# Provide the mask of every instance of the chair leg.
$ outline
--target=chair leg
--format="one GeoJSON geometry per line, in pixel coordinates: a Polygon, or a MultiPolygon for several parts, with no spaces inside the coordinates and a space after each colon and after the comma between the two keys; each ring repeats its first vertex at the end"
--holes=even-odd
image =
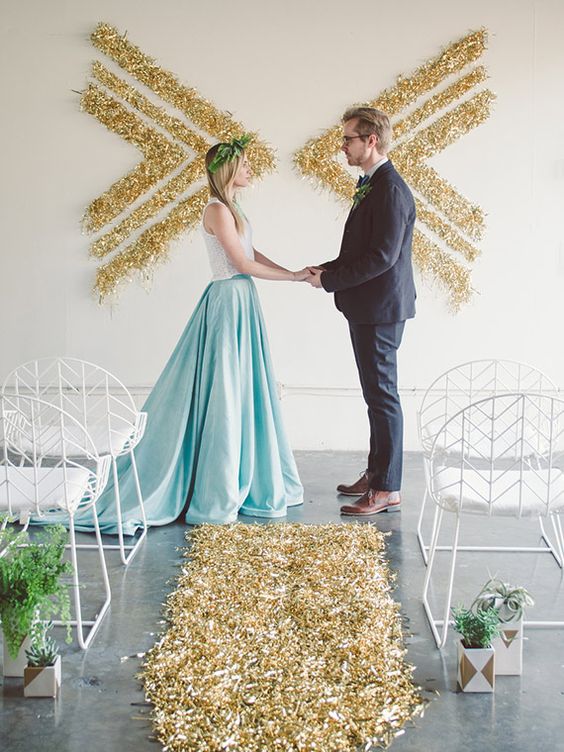
{"type": "MultiPolygon", "coordinates": [[[[82,616],[76,537],[73,515],[69,519],[69,531],[71,558],[73,573],[73,583],[72,588],[75,607],[75,619],[71,620],[71,624],[76,627],[78,643],[81,649],[86,650],[90,645],[110,605],[111,599],[110,584],[104,554],[103,545],[95,505],[92,505],[92,511],[104,587],[105,599],[94,620],[84,620],[82,616]],[[86,637],[84,635],[84,626],[90,627],[86,637]]],[[[62,621],[53,621],[57,625],[61,625],[62,621]]]]}
{"type": "Polygon", "coordinates": [[[429,553],[429,561],[426,574],[423,591],[423,604],[435,642],[438,648],[442,649],[446,643],[450,619],[450,615],[454,577],[458,547],[461,519],[457,514],[457,519],[453,543],[451,550],[451,559],[447,595],[444,610],[444,615],[442,620],[436,620],[433,615],[431,607],[428,599],[428,591],[431,579],[432,571],[434,566],[438,540],[444,511],[441,509],[436,520],[436,525],[434,526],[433,535],[431,546],[429,553]],[[442,630],[440,633],[437,626],[442,626],[442,630]]]}
{"type": "Polygon", "coordinates": [[[121,501],[119,487],[119,480],[117,468],[117,464],[115,456],[112,456],[112,470],[114,486],[114,494],[116,509],[116,519],[118,531],[118,538],[120,554],[122,562],[126,564],[125,550],[123,534],[123,528],[121,506],[121,501]]]}
{"type": "MultiPolygon", "coordinates": [[[[425,508],[428,497],[427,487],[426,486],[424,494],[418,519],[417,528],[417,537],[421,552],[425,565],[429,564],[428,563],[428,558],[427,551],[423,537],[422,531],[422,527],[425,508]]],[[[436,509],[434,520],[436,521],[437,510],[436,509]]]]}
{"type": "Polygon", "coordinates": [[[457,514],[457,519],[452,549],[452,554],[450,570],[447,600],[445,606],[443,624],[443,632],[441,646],[442,648],[446,644],[447,634],[450,619],[450,615],[455,569],[456,562],[461,521],[461,516],[457,514]]]}
{"type": "MultiPolygon", "coordinates": [[[[74,524],[74,518],[71,514],[69,521],[69,531],[73,586],[72,586],[75,609],[75,619],[70,622],[77,627],[77,637],[80,647],[84,649],[83,632],[83,625],[80,594],[80,586],[78,572],[77,550],[76,545],[76,536],[74,524]]],[[[55,624],[60,623],[55,620],[55,624]]]]}
{"type": "Polygon", "coordinates": [[[564,547],[563,534],[560,517],[553,514],[551,517],[555,538],[559,554],[560,560],[559,564],[562,570],[564,559],[564,547]]]}
{"type": "Polygon", "coordinates": [[[541,532],[541,536],[555,560],[561,569],[563,565],[562,562],[564,561],[560,537],[557,527],[555,526],[554,515],[552,515],[552,522],[557,544],[557,548],[554,546],[545,529],[543,521],[541,517],[538,518],[541,532]]]}
{"type": "Polygon", "coordinates": [[[422,600],[425,612],[429,622],[429,625],[438,648],[440,648],[441,638],[437,630],[435,620],[428,599],[428,592],[431,580],[432,573],[435,561],[436,549],[443,516],[444,510],[440,509],[436,525],[432,537],[429,552],[429,558],[426,571],[423,589],[422,600]]]}
{"type": "Polygon", "coordinates": [[[125,565],[129,564],[135,555],[140,545],[147,535],[148,527],[141,488],[138,473],[135,457],[133,449],[130,449],[131,462],[135,483],[139,507],[141,511],[142,521],[142,531],[139,537],[136,541],[130,548],[130,553],[125,560],[122,551],[122,560],[125,565]]]}
{"type": "Polygon", "coordinates": [[[122,514],[121,507],[121,502],[119,490],[119,480],[116,459],[112,458],[113,477],[114,481],[118,536],[118,546],[106,544],[105,549],[112,549],[119,548],[120,552],[120,557],[123,565],[128,566],[137,552],[140,545],[147,535],[148,527],[142,494],[135,457],[133,449],[130,449],[131,464],[135,483],[137,497],[142,519],[142,531],[139,537],[136,539],[134,544],[128,545],[124,543],[122,514]]]}

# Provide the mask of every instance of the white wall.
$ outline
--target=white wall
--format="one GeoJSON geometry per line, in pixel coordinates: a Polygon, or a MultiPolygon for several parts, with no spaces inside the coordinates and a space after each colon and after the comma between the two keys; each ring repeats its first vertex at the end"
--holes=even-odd
{"type": "MultiPolygon", "coordinates": [[[[485,61],[490,74],[488,85],[498,96],[491,119],[431,160],[440,173],[487,212],[488,229],[474,273],[475,301],[456,316],[449,313],[442,294],[418,276],[418,316],[408,324],[400,355],[400,379],[406,417],[406,448],[417,448],[413,416],[421,391],[439,372],[458,362],[483,357],[513,358],[536,364],[564,386],[564,360],[560,334],[562,292],[564,288],[564,241],[561,218],[564,207],[564,101],[562,97],[564,5],[560,0],[474,0],[470,2],[398,0],[393,3],[289,0],[198,3],[185,0],[79,0],[2,0],[0,38],[2,179],[0,185],[2,257],[0,289],[4,325],[0,353],[0,377],[25,359],[54,354],[74,355],[102,363],[141,393],[155,381],[209,277],[203,242],[196,232],[175,244],[168,263],[158,269],[149,295],[137,282],[125,287],[115,308],[100,307],[90,291],[96,266],[87,254],[89,239],[81,234],[79,221],[86,205],[139,161],[139,153],[78,108],[78,96],[70,90],[85,87],[91,60],[102,57],[89,43],[89,34],[100,20],[113,24],[161,64],[274,145],[279,157],[279,171],[250,190],[243,203],[254,224],[255,245],[294,269],[337,254],[346,210],[295,173],[291,156],[306,140],[335,123],[346,105],[371,98],[473,28],[484,26],[492,33],[485,61]]],[[[328,294],[302,285],[259,282],[283,404],[295,448],[365,448],[367,427],[345,324],[328,294]]]]}

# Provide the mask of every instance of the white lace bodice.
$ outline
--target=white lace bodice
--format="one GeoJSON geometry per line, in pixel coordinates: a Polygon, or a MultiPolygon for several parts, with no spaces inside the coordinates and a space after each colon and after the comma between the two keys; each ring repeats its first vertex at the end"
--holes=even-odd
{"type": "MultiPolygon", "coordinates": [[[[228,279],[240,273],[232,263],[223,247],[215,235],[208,233],[205,228],[202,219],[201,229],[205,242],[212,274],[212,281],[228,279]]],[[[246,255],[249,259],[254,260],[254,252],[252,242],[252,233],[250,225],[246,219],[244,221],[245,229],[244,234],[241,238],[241,242],[246,255]]],[[[212,197],[206,206],[206,208],[212,203],[221,203],[217,198],[212,197]]]]}

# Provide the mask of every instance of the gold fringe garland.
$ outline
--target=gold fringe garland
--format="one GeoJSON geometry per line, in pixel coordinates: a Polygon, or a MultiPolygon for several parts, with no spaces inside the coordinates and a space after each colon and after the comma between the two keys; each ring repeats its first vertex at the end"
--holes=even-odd
{"type": "MultiPolygon", "coordinates": [[[[93,243],[90,252],[91,256],[101,258],[107,255],[128,238],[132,232],[142,226],[168,204],[172,202],[181,194],[188,190],[190,186],[204,175],[205,170],[203,157],[198,157],[185,168],[163,188],[158,191],[146,202],[134,210],[121,222],[108,232],[93,243]]],[[[194,226],[194,222],[189,222],[186,228],[179,226],[176,235],[182,233],[184,229],[194,226]]],[[[209,193],[206,188],[204,207],[208,199],[209,193]]]]}
{"type": "Polygon", "coordinates": [[[148,98],[114,74],[97,60],[92,65],[92,74],[98,81],[136,109],[166,129],[177,139],[184,142],[197,153],[205,154],[212,144],[186,126],[184,122],[168,113],[165,108],[154,105],[148,98]]]}
{"type": "Polygon", "coordinates": [[[209,197],[209,188],[205,187],[175,206],[164,220],[155,224],[143,232],[139,238],[105,265],[99,267],[96,276],[96,287],[102,300],[114,294],[121,282],[132,277],[134,272],[143,272],[145,276],[151,273],[156,264],[165,261],[170,249],[170,242],[198,224],[209,197]]]}
{"type": "MultiPolygon", "coordinates": [[[[417,200],[419,223],[427,225],[448,248],[461,254],[468,261],[474,261],[480,251],[450,226],[450,222],[474,241],[481,237],[484,229],[484,215],[480,207],[470,203],[446,180],[424,161],[485,121],[489,116],[494,96],[490,90],[482,91],[448,111],[410,139],[407,135],[429,118],[459,100],[488,77],[484,66],[478,66],[427,100],[414,111],[393,125],[396,139],[404,139],[390,152],[390,156],[406,180],[431,206],[417,200]]],[[[481,29],[448,46],[438,57],[424,64],[409,77],[399,77],[395,86],[383,92],[368,104],[395,116],[451,76],[477,60],[486,49],[487,31],[481,29]]],[[[342,145],[342,125],[338,124],[308,142],[294,157],[295,166],[304,175],[312,178],[333,192],[344,202],[350,203],[355,187],[350,175],[335,159],[342,145]]],[[[420,269],[438,281],[447,292],[452,309],[457,310],[471,299],[470,271],[419,231],[414,242],[414,257],[420,269]]]]}
{"type": "Polygon", "coordinates": [[[390,155],[407,181],[429,201],[470,237],[479,239],[483,233],[484,219],[482,210],[468,202],[446,181],[439,177],[435,171],[427,165],[423,164],[424,160],[438,153],[487,119],[494,94],[484,90],[439,118],[412,138],[391,151],[390,155]]]}
{"type": "MultiPolygon", "coordinates": [[[[144,194],[187,162],[181,170],[149,198],[92,244],[90,254],[101,259],[116,249],[136,230],[142,227],[168,205],[182,198],[205,174],[203,159],[210,143],[180,119],[169,114],[165,108],[156,106],[148,98],[97,61],[93,63],[92,74],[96,80],[126,103],[172,135],[176,141],[171,141],[124,105],[94,84],[88,87],[80,100],[83,110],[94,116],[110,130],[141,149],[146,159],[89,205],[85,213],[84,227],[87,232],[96,232],[112,222],[144,194]]],[[[108,24],[99,24],[91,37],[93,44],[141,83],[147,86],[164,101],[182,111],[191,122],[217,140],[224,141],[240,135],[248,129],[198,94],[196,90],[185,86],[171,73],[165,70],[108,24]]],[[[146,277],[152,273],[155,266],[168,256],[170,242],[197,224],[208,197],[208,188],[202,188],[172,208],[164,219],[149,227],[131,244],[98,269],[95,288],[102,300],[117,293],[120,284],[140,272],[146,277]]],[[[259,178],[275,168],[274,152],[253,133],[247,152],[255,177],[259,178]]]]}
{"type": "Polygon", "coordinates": [[[480,250],[467,241],[436,213],[423,204],[417,197],[415,200],[418,220],[429,228],[438,236],[447,243],[450,249],[454,250],[461,254],[467,261],[472,262],[481,254],[480,250]]]}
{"type": "Polygon", "coordinates": [[[405,663],[399,609],[390,596],[390,573],[384,559],[384,535],[370,525],[235,525],[229,526],[203,525],[190,534],[192,544],[176,590],[166,601],[171,628],[149,653],[142,673],[147,696],[154,706],[153,722],[160,741],[169,752],[265,752],[333,752],[388,745],[412,716],[422,712],[424,704],[412,682],[412,668],[405,663]]]}
{"type": "MultiPolygon", "coordinates": [[[[199,128],[212,135],[218,140],[226,141],[238,136],[249,129],[226,113],[218,109],[206,99],[201,97],[195,89],[181,84],[175,75],[161,68],[152,57],[147,55],[125,38],[114,28],[107,24],[100,23],[91,36],[94,46],[111,58],[123,69],[149,88],[162,99],[181,111],[199,128]]],[[[255,176],[261,177],[275,168],[274,152],[257,138],[249,145],[248,154],[255,176]]]]}
{"type": "Polygon", "coordinates": [[[432,276],[445,289],[449,291],[451,305],[455,311],[470,301],[472,293],[470,278],[470,270],[459,263],[416,228],[414,232],[413,243],[413,254],[416,264],[432,276]]]}
{"type": "Polygon", "coordinates": [[[145,156],[145,160],[135,167],[133,171],[119,180],[107,191],[91,203],[85,212],[84,225],[87,232],[95,232],[121,214],[126,207],[130,205],[172,171],[181,165],[186,157],[184,151],[148,125],[140,118],[94,85],[90,85],[82,96],[81,105],[83,110],[94,116],[109,129],[139,148],[145,156]]]}

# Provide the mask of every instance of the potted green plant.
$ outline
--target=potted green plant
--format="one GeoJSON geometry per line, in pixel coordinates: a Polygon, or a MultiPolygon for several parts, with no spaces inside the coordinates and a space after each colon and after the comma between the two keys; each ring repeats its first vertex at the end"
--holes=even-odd
{"type": "Polygon", "coordinates": [[[534,601],[530,593],[523,586],[514,586],[497,578],[491,578],[483,587],[471,607],[479,611],[494,608],[498,611],[500,623],[500,635],[494,639],[493,644],[496,655],[495,665],[497,675],[520,675],[522,671],[523,633],[524,608],[534,605],[534,601]]]}
{"type": "Polygon", "coordinates": [[[491,643],[499,633],[499,617],[497,609],[491,608],[474,611],[461,606],[452,609],[455,630],[462,636],[458,644],[458,683],[463,692],[493,692],[495,685],[495,654],[491,643]]]}
{"type": "Polygon", "coordinates": [[[6,530],[0,532],[0,621],[3,633],[4,676],[22,676],[26,661],[24,649],[29,649],[33,630],[41,621],[49,619],[51,615],[58,613],[67,625],[67,637],[70,641],[70,601],[67,585],[60,578],[72,571],[71,563],[62,561],[68,534],[63,525],[47,526],[33,540],[25,533],[6,530]]]}
{"type": "Polygon", "coordinates": [[[40,622],[34,630],[30,649],[26,650],[27,664],[24,670],[24,697],[56,697],[61,684],[61,659],[56,642],[47,634],[52,627],[52,622],[40,622]]]}

